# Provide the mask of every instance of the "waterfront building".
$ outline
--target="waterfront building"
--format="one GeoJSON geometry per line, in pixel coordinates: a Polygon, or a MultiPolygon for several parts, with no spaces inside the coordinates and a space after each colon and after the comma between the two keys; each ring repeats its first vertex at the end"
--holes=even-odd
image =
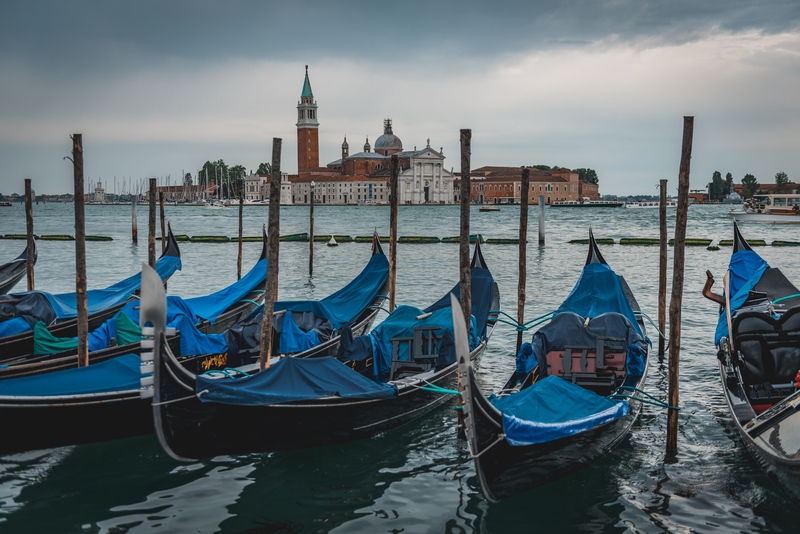
{"type": "MultiPolygon", "coordinates": [[[[585,197],[594,200],[599,199],[598,185],[580,180],[576,171],[564,168],[545,170],[530,168],[530,183],[529,204],[538,204],[538,197],[543,194],[546,204],[561,200],[578,200],[585,197]]],[[[470,171],[471,195],[471,202],[479,204],[506,203],[520,203],[521,196],[522,167],[487,166],[470,171]]],[[[460,180],[456,178],[456,198],[460,200],[460,180]]]]}
{"type": "Polygon", "coordinates": [[[291,203],[310,204],[311,185],[314,184],[315,203],[326,204],[386,204],[389,200],[390,166],[392,155],[397,154],[399,161],[398,202],[406,204],[448,204],[454,202],[453,173],[445,169],[443,151],[431,148],[429,138],[425,148],[406,151],[400,138],[393,133],[392,119],[384,119],[384,133],[376,139],[373,148],[367,136],[362,151],[352,154],[345,135],[341,148],[341,158],[331,162],[323,167],[319,167],[319,136],[318,107],[313,95],[306,65],[305,78],[300,100],[297,105],[298,115],[298,174],[289,177],[291,203]]]}
{"type": "MultiPolygon", "coordinates": [[[[271,174],[261,174],[250,172],[244,179],[245,201],[252,203],[267,201],[270,197],[270,192],[271,174]]],[[[289,173],[281,173],[281,193],[280,198],[281,205],[288,205],[292,203],[292,185],[289,179],[289,173]]]]}

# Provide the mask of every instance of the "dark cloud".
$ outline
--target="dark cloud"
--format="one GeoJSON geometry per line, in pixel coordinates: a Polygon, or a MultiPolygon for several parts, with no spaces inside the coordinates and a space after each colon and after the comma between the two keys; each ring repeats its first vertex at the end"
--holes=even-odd
{"type": "Polygon", "coordinates": [[[0,47],[4,55],[60,72],[88,73],[116,69],[136,68],[136,62],[150,62],[159,57],[198,60],[232,57],[306,62],[337,57],[387,62],[424,57],[447,59],[488,57],[542,48],[579,46],[608,39],[647,46],[679,43],[702,38],[713,32],[740,32],[748,29],[771,34],[797,28],[800,21],[800,2],[733,0],[688,1],[636,0],[563,2],[554,0],[409,2],[249,1],[213,2],[190,1],[68,2],[58,1],[4,2],[0,10],[0,47]]]}

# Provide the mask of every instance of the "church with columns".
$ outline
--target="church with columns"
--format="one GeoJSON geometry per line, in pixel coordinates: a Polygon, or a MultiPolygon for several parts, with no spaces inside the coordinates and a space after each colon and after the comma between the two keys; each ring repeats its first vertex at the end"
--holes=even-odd
{"type": "Polygon", "coordinates": [[[444,155],[441,147],[438,152],[430,146],[430,138],[423,149],[405,150],[401,139],[393,133],[392,119],[384,119],[383,132],[371,146],[367,137],[362,151],[351,154],[345,135],[341,148],[341,158],[329,163],[324,167],[319,166],[319,124],[317,116],[318,107],[313,95],[306,65],[305,81],[297,107],[298,174],[289,177],[292,187],[292,204],[308,204],[313,193],[315,203],[339,205],[358,204],[387,204],[389,200],[390,161],[395,153],[399,160],[398,201],[402,204],[453,204],[455,197],[453,184],[455,177],[453,173],[444,168],[444,155]]]}

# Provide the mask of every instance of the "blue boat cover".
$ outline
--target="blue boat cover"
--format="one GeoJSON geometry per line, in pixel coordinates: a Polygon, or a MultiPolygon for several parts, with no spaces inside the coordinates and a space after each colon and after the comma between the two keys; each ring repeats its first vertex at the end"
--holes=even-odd
{"type": "Polygon", "coordinates": [[[626,371],[629,376],[643,376],[647,343],[626,317],[619,313],[608,312],[593,318],[584,326],[586,318],[571,312],[562,312],[555,316],[552,321],[535,332],[531,343],[532,351],[523,350],[524,344],[517,356],[517,372],[519,377],[524,377],[539,364],[540,376],[546,376],[546,356],[549,352],[565,350],[567,345],[595,347],[597,337],[607,337],[624,339],[627,347],[626,362],[626,371]]]}
{"type": "Polygon", "coordinates": [[[22,377],[0,380],[0,396],[18,396],[31,397],[65,395],[74,395],[94,393],[138,390],[140,386],[140,356],[133,354],[121,356],[89,366],[22,377]]]}
{"type": "Polygon", "coordinates": [[[284,357],[266,369],[248,377],[231,379],[225,378],[212,378],[201,375],[197,377],[196,392],[201,402],[211,402],[239,406],[267,406],[277,404],[310,400],[334,396],[355,399],[382,399],[394,397],[398,394],[395,388],[372,381],[332,357],[306,358],[284,357]]]}
{"type": "MultiPolygon", "coordinates": [[[[54,295],[43,291],[30,291],[3,296],[0,303],[0,337],[30,331],[37,322],[42,321],[48,325],[55,321],[73,318],[77,316],[75,292],[54,295]],[[11,324],[4,324],[10,322],[12,318],[21,318],[27,323],[27,327],[20,321],[15,321],[11,324]]],[[[124,303],[140,288],[141,272],[104,289],[87,290],[87,309],[90,314],[124,303]]],[[[166,279],[182,267],[180,258],[172,256],[163,256],[156,262],[156,269],[161,278],[166,279]]]]}
{"type": "Polygon", "coordinates": [[[197,317],[207,320],[213,325],[217,317],[232,305],[238,302],[251,291],[265,284],[267,268],[267,259],[262,259],[243,277],[233,284],[215,293],[204,296],[185,299],[186,303],[197,317]]]}
{"type": "MultiPolygon", "coordinates": [[[[472,267],[471,272],[471,312],[476,322],[478,335],[481,339],[485,338],[487,331],[488,319],[492,304],[494,291],[496,286],[495,281],[491,273],[488,269],[477,267],[472,267]]],[[[459,281],[450,292],[446,294],[438,301],[424,310],[426,313],[445,308],[450,309],[450,293],[454,294],[460,300],[460,283],[459,281]]]]}
{"type": "Polygon", "coordinates": [[[557,377],[551,375],[536,382],[518,393],[499,398],[493,396],[488,400],[502,413],[504,432],[510,445],[515,446],[523,446],[544,443],[580,433],[625,416],[628,412],[628,401],[614,401],[557,377]]]}
{"type": "MultiPolygon", "coordinates": [[[[403,305],[396,308],[388,317],[369,334],[374,362],[373,370],[376,378],[389,375],[391,371],[392,359],[392,338],[413,337],[415,328],[420,327],[438,326],[442,328],[434,332],[436,336],[443,336],[446,331],[453,332],[452,312],[450,307],[437,309],[424,319],[415,319],[426,312],[416,307],[403,305]]],[[[470,336],[470,350],[474,349],[479,343],[479,339],[476,334],[477,330],[475,317],[471,315],[470,336]]],[[[409,350],[408,343],[400,343],[398,360],[409,361],[409,350]]]]}
{"type": "Polygon", "coordinates": [[[311,312],[317,317],[328,321],[333,329],[337,330],[345,324],[352,323],[375,298],[388,279],[389,266],[388,260],[384,254],[374,254],[367,265],[358,276],[347,285],[335,293],[319,301],[310,300],[302,301],[280,301],[275,303],[274,311],[286,310],[296,313],[311,312]]]}
{"type": "MultiPolygon", "coordinates": [[[[729,264],[729,270],[730,274],[729,281],[731,316],[747,301],[750,290],[753,289],[769,266],[757,253],[751,250],[740,250],[732,254],[729,264]]],[[[715,345],[719,344],[721,338],[728,335],[727,315],[724,309],[720,315],[715,333],[715,345]]]]}
{"type": "Polygon", "coordinates": [[[614,312],[624,314],[640,335],[642,334],[632,309],[624,293],[619,277],[607,264],[599,263],[590,263],[585,266],[576,284],[568,296],[557,310],[557,314],[565,311],[572,312],[581,316],[592,318],[608,312],[614,312]]]}

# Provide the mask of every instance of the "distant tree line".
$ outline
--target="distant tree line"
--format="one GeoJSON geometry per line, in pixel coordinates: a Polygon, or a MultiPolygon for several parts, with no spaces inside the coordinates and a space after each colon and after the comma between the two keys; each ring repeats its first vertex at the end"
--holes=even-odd
{"type": "MultiPolygon", "coordinates": [[[[709,195],[709,201],[719,201],[723,200],[725,196],[733,192],[733,178],[731,173],[727,173],[724,181],[719,171],[713,171],[712,180],[708,185],[709,195]]],[[[752,174],[748,173],[743,177],[741,181],[743,188],[743,198],[750,198],[759,191],[760,185],[756,177],[752,174]]],[[[781,193],[785,191],[789,183],[789,177],[784,171],[776,173],[775,178],[776,192],[781,193]]]]}
{"type": "MultiPolygon", "coordinates": [[[[198,185],[206,186],[210,186],[212,182],[220,186],[221,190],[222,196],[229,198],[234,196],[238,196],[238,192],[243,190],[244,184],[244,179],[247,173],[246,168],[242,165],[228,166],[222,159],[215,161],[206,161],[202,168],[197,171],[197,175],[198,185]]],[[[259,174],[267,174],[271,173],[271,165],[268,163],[260,163],[257,172],[259,174]]],[[[193,181],[191,173],[187,173],[184,178],[184,185],[192,185],[193,181]]]]}

